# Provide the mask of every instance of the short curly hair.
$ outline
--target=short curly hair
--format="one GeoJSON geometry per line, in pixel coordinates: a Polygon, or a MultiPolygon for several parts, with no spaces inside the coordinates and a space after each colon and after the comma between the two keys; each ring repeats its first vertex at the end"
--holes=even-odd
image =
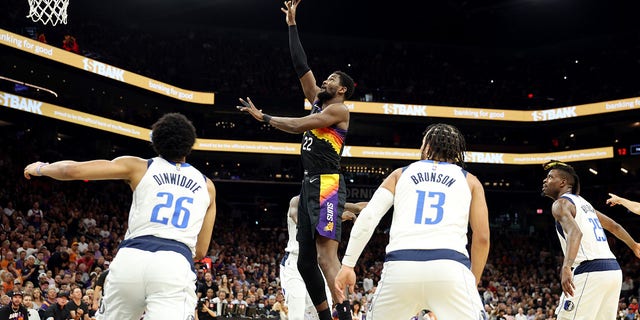
{"type": "Polygon", "coordinates": [[[195,128],[190,120],[180,113],[168,113],[164,115],[152,125],[151,139],[152,145],[157,154],[167,160],[176,162],[190,154],[197,137],[195,128]]]}

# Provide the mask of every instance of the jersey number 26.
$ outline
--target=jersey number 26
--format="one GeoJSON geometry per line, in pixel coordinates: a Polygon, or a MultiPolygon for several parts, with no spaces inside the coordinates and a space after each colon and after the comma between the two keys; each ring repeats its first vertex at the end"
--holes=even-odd
{"type": "Polygon", "coordinates": [[[182,229],[187,227],[190,216],[190,212],[188,208],[184,206],[187,203],[193,203],[193,198],[189,197],[178,197],[174,203],[174,198],[173,194],[165,192],[159,192],[156,197],[167,199],[162,203],[158,204],[153,208],[150,221],[153,222],[167,225],[169,222],[169,218],[166,213],[170,213],[172,211],[170,223],[177,228],[182,229]],[[160,211],[163,208],[169,208],[169,212],[165,210],[160,211]]]}

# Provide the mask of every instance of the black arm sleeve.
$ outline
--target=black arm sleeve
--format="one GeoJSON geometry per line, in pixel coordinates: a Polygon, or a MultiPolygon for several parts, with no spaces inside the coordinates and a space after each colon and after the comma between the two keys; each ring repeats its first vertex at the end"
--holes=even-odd
{"type": "Polygon", "coordinates": [[[310,70],[309,66],[307,64],[307,57],[305,53],[299,38],[296,24],[289,27],[289,44],[291,56],[295,72],[299,79],[310,70]]]}

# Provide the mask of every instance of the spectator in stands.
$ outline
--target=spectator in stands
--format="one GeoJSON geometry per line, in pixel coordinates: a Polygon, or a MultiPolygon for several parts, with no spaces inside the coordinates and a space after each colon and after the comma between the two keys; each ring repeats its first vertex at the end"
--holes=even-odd
{"type": "Polygon", "coordinates": [[[216,297],[211,300],[213,306],[213,310],[218,317],[222,316],[228,302],[227,303],[226,294],[227,294],[225,291],[219,290],[216,297]]]}
{"type": "Polygon", "coordinates": [[[80,52],[79,46],[77,42],[75,37],[68,34],[64,36],[63,43],[63,49],[74,53],[79,54],[80,52]]]}
{"type": "Polygon", "coordinates": [[[23,293],[20,291],[11,291],[6,294],[10,298],[10,302],[6,304],[4,302],[2,308],[0,308],[0,320],[28,319],[28,315],[29,313],[26,307],[22,305],[23,299],[23,293]]]}
{"type": "Polygon", "coordinates": [[[32,293],[32,303],[34,307],[34,309],[39,310],[41,306],[44,301],[43,295],[42,294],[42,290],[39,288],[34,288],[33,292],[32,293]]]}
{"type": "Polygon", "coordinates": [[[8,217],[12,217],[16,212],[15,208],[13,208],[13,203],[12,201],[8,201],[6,206],[5,206],[3,210],[4,214],[8,217]]]}
{"type": "Polygon", "coordinates": [[[37,309],[38,307],[33,301],[33,296],[30,294],[25,293],[23,299],[23,304],[28,311],[28,320],[40,320],[40,317],[37,309]]]}
{"type": "Polygon", "coordinates": [[[69,301],[69,293],[65,291],[59,291],[56,296],[56,302],[49,307],[46,311],[44,317],[41,316],[42,319],[53,320],[65,320],[74,319],[71,315],[70,310],[65,307],[69,301]]]}
{"type": "Polygon", "coordinates": [[[47,266],[49,270],[52,270],[53,274],[58,275],[62,271],[66,270],[68,267],[70,262],[69,259],[69,253],[66,251],[55,251],[49,259],[47,266]]]}
{"type": "Polygon", "coordinates": [[[38,216],[41,218],[42,218],[44,217],[44,213],[41,208],[40,210],[40,205],[39,201],[34,201],[36,202],[33,202],[32,206],[27,212],[27,220],[31,222],[34,218],[34,216],[38,216]]]}
{"type": "Polygon", "coordinates": [[[33,283],[38,283],[38,277],[40,273],[40,265],[36,263],[38,260],[34,254],[27,254],[27,256],[25,259],[25,263],[22,270],[22,279],[25,281],[30,281],[33,283]]]}
{"type": "Polygon", "coordinates": [[[72,318],[82,320],[90,320],[89,313],[89,305],[83,301],[83,293],[81,288],[77,287],[72,290],[70,297],[66,307],[70,312],[72,318]]]}
{"type": "Polygon", "coordinates": [[[227,295],[231,293],[231,289],[229,283],[227,275],[223,274],[221,277],[221,280],[218,286],[219,287],[219,291],[222,291],[226,293],[227,295]]]}
{"type": "Polygon", "coordinates": [[[631,320],[638,319],[638,314],[639,306],[637,298],[632,298],[630,303],[628,304],[627,309],[627,319],[631,320]]]}
{"type": "Polygon", "coordinates": [[[7,294],[2,294],[0,297],[0,308],[3,307],[8,306],[11,302],[11,297],[7,294]]]}
{"type": "Polygon", "coordinates": [[[86,269],[92,269],[94,265],[95,260],[94,257],[94,252],[91,250],[87,250],[83,256],[76,261],[76,264],[84,264],[86,267],[86,269]]]}
{"type": "MultiPolygon", "coordinates": [[[[15,263],[14,257],[14,253],[9,248],[5,249],[3,247],[3,256],[1,261],[0,259],[0,268],[3,270],[7,270],[11,262],[15,263]]],[[[10,243],[8,240],[5,242],[10,243]]]]}
{"type": "Polygon", "coordinates": [[[632,295],[634,287],[634,282],[631,276],[627,274],[624,277],[621,288],[621,297],[627,299],[632,295]]]}
{"type": "Polygon", "coordinates": [[[218,287],[217,283],[213,280],[213,276],[209,270],[205,270],[201,269],[204,273],[204,277],[203,281],[199,281],[198,284],[198,293],[197,291],[198,298],[204,297],[209,289],[211,289],[213,293],[217,292],[218,291],[218,287]]]}
{"type": "Polygon", "coordinates": [[[37,32],[37,38],[36,36],[37,41],[41,42],[46,44],[47,42],[45,34],[43,32],[39,32],[38,34],[37,32]]]}
{"type": "Polygon", "coordinates": [[[364,312],[364,311],[360,302],[360,301],[355,300],[351,305],[351,312],[352,320],[363,320],[364,312]]]}

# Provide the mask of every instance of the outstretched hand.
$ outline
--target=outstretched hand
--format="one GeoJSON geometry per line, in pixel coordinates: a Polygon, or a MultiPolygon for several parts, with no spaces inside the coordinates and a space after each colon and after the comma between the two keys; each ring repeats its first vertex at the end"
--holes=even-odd
{"type": "Polygon", "coordinates": [[[236,108],[242,112],[247,112],[257,120],[260,121],[264,121],[264,115],[261,110],[257,109],[250,98],[248,96],[246,101],[245,99],[239,98],[239,100],[242,105],[243,106],[236,106],[236,108]]]}
{"type": "Polygon", "coordinates": [[[285,8],[281,8],[281,12],[285,13],[286,21],[287,25],[290,26],[296,25],[296,23],[295,19],[297,7],[301,0],[289,0],[291,1],[286,1],[284,2],[285,8]]]}
{"type": "Polygon", "coordinates": [[[24,168],[24,177],[27,179],[31,179],[32,176],[39,176],[43,175],[39,173],[38,170],[49,163],[43,162],[38,162],[40,161],[36,162],[35,162],[28,165],[24,168]]]}
{"type": "Polygon", "coordinates": [[[609,193],[610,198],[606,200],[606,204],[611,205],[609,206],[614,206],[620,204],[621,198],[618,196],[612,193],[609,193]]]}
{"type": "Polygon", "coordinates": [[[337,297],[338,303],[342,303],[346,298],[346,294],[355,292],[355,287],[356,277],[353,267],[348,267],[343,265],[340,270],[336,276],[334,286],[337,291],[337,297]]]}

